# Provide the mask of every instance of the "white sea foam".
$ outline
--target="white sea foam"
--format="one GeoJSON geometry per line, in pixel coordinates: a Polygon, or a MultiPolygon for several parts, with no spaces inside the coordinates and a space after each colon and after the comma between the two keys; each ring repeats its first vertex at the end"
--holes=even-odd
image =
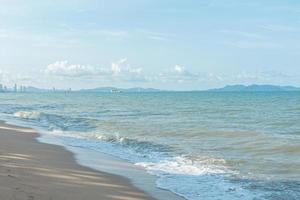
{"type": "Polygon", "coordinates": [[[147,170],[154,171],[157,173],[162,173],[179,174],[197,176],[207,174],[224,174],[229,172],[231,170],[229,170],[224,166],[210,165],[209,163],[201,162],[196,162],[187,158],[183,156],[178,156],[173,158],[155,163],[151,162],[144,162],[136,163],[136,165],[141,166],[147,169],[147,170]]]}
{"type": "Polygon", "coordinates": [[[33,111],[19,111],[13,114],[16,117],[24,119],[37,119],[41,116],[41,112],[33,111]]]}
{"type": "Polygon", "coordinates": [[[185,156],[178,156],[157,162],[144,162],[136,163],[136,165],[144,167],[149,173],[157,176],[158,178],[157,184],[160,188],[169,190],[188,199],[195,200],[212,200],[219,199],[222,195],[222,199],[227,200],[250,199],[248,200],[255,198],[249,192],[241,187],[230,182],[227,178],[231,175],[236,173],[220,163],[226,164],[226,160],[206,157],[193,160],[185,156]]]}

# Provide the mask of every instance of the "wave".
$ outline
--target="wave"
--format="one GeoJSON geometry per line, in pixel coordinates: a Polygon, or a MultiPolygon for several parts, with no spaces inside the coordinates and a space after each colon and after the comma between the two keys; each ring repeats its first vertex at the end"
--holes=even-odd
{"type": "Polygon", "coordinates": [[[198,200],[203,199],[214,200],[222,196],[226,199],[234,200],[243,199],[255,199],[245,188],[229,181],[228,177],[239,174],[229,168],[226,160],[208,156],[197,156],[179,155],[173,151],[173,149],[165,145],[157,144],[147,141],[140,140],[133,138],[124,137],[117,133],[113,134],[104,134],[92,132],[82,133],[84,132],[72,132],[56,130],[49,133],[62,139],[64,145],[81,148],[94,150],[97,152],[105,153],[128,161],[138,166],[143,168],[149,173],[158,177],[157,184],[158,187],[169,190],[188,199],[198,200]],[[211,194],[212,187],[215,194],[211,194]]]}
{"type": "Polygon", "coordinates": [[[121,136],[119,133],[106,134],[102,133],[98,130],[97,132],[93,131],[89,132],[67,131],[57,130],[53,130],[47,133],[52,135],[64,137],[64,139],[70,141],[76,139],[78,139],[72,144],[78,147],[91,148],[102,151],[102,152],[113,155],[132,162],[149,161],[147,160],[156,161],[165,158],[170,157],[172,152],[173,152],[173,148],[167,145],[154,143],[154,142],[121,136]]]}
{"type": "Polygon", "coordinates": [[[57,129],[65,131],[82,131],[91,130],[95,128],[93,124],[92,120],[83,118],[75,118],[57,114],[46,113],[37,111],[18,111],[14,113],[13,112],[13,116],[22,120],[30,121],[30,122],[34,123],[38,123],[38,126],[43,126],[41,127],[46,128],[49,130],[55,130],[57,129]]]}
{"type": "Polygon", "coordinates": [[[223,174],[227,173],[232,172],[223,165],[211,164],[214,163],[221,163],[225,164],[227,162],[226,161],[222,159],[218,159],[210,157],[204,157],[198,160],[193,160],[189,158],[186,156],[178,156],[167,160],[163,160],[159,162],[153,163],[155,162],[146,162],[136,163],[137,166],[141,166],[153,172],[154,171],[157,173],[164,173],[177,174],[188,175],[197,176],[207,174],[223,174]]]}
{"type": "Polygon", "coordinates": [[[41,112],[33,111],[19,111],[15,113],[14,112],[13,116],[24,119],[37,119],[41,116],[41,112]]]}
{"type": "MultiPolygon", "coordinates": [[[[48,134],[70,138],[74,138],[78,139],[77,143],[82,146],[89,145],[93,143],[93,147],[97,147],[101,148],[102,143],[113,145],[111,147],[115,150],[117,149],[121,152],[126,152],[128,160],[133,161],[137,161],[136,165],[145,167],[150,170],[161,171],[179,174],[184,174],[197,175],[205,173],[229,173],[233,172],[226,168],[227,162],[223,159],[206,156],[190,156],[186,155],[176,156],[175,149],[169,146],[135,138],[131,138],[122,136],[118,133],[108,134],[102,134],[98,132],[75,132],[69,131],[53,130],[48,134]],[[130,159],[130,156],[136,159],[130,159]]],[[[108,153],[110,154],[113,152],[108,149],[108,153]]]]}

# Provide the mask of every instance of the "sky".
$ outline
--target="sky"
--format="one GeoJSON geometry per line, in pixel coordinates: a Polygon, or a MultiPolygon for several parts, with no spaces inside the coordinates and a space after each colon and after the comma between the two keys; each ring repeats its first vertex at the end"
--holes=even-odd
{"type": "Polygon", "coordinates": [[[134,87],[150,87],[174,90],[198,90],[219,87],[234,84],[268,84],[300,86],[300,0],[156,0],[44,0],[40,1],[32,0],[0,0],[0,82],[9,86],[15,84],[47,88],[75,88],[73,89],[113,86],[125,88],[134,87]]]}

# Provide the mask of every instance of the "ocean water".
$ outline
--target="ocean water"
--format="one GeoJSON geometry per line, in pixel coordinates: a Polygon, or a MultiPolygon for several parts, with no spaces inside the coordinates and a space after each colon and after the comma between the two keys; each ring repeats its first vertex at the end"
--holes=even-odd
{"type": "Polygon", "coordinates": [[[253,200],[265,199],[270,200],[300,200],[300,93],[294,92],[221,93],[203,92],[162,92],[160,93],[71,93],[17,94],[9,93],[0,95],[0,119],[14,122],[18,122],[31,126],[38,127],[46,133],[63,141],[63,145],[78,147],[112,155],[130,162],[138,166],[144,167],[147,172],[157,177],[157,187],[169,190],[186,198],[192,200],[246,199],[253,200]]]}

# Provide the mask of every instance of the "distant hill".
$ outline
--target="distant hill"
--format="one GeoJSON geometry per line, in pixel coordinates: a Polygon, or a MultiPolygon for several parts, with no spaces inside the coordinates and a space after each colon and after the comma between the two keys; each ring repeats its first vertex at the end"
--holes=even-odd
{"type": "Polygon", "coordinates": [[[48,92],[51,90],[47,89],[43,89],[29,86],[30,87],[26,87],[26,92],[34,92],[39,93],[44,92],[48,92]]]}
{"type": "Polygon", "coordinates": [[[139,92],[159,92],[162,90],[151,88],[130,88],[126,89],[113,87],[98,87],[100,88],[88,89],[83,89],[78,91],[81,92],[104,92],[102,93],[110,92],[108,93],[113,92],[125,92],[129,93],[132,92],[130,93],[139,92]]]}
{"type": "MultiPolygon", "coordinates": [[[[82,92],[109,93],[117,93],[124,92],[128,93],[145,92],[161,92],[162,90],[151,88],[142,88],[138,87],[134,88],[130,88],[126,89],[114,87],[98,87],[100,88],[89,89],[73,90],[74,93],[75,92],[82,92]]],[[[71,89],[67,90],[63,89],[46,89],[29,86],[24,88],[23,92],[18,89],[17,93],[18,92],[22,92],[37,93],[47,93],[52,92],[50,93],[57,92],[70,92],[72,91],[71,89]]],[[[4,91],[3,89],[1,90],[0,88],[0,92],[14,92],[14,89],[12,88],[8,88],[8,89],[4,91]]]]}
{"type": "Polygon", "coordinates": [[[132,88],[126,89],[123,91],[130,92],[161,92],[161,90],[152,88],[143,88],[135,87],[137,88],[132,88]]]}
{"type": "Polygon", "coordinates": [[[39,88],[28,86],[30,87],[26,87],[25,91],[27,92],[38,93],[46,93],[53,92],[51,93],[56,92],[60,93],[63,92],[69,92],[69,90],[59,89],[49,89],[39,88]]]}
{"type": "Polygon", "coordinates": [[[100,88],[88,89],[84,89],[78,91],[80,92],[110,92],[114,90],[119,90],[117,88],[111,87],[98,87],[100,88]]]}
{"type": "Polygon", "coordinates": [[[300,91],[300,88],[295,87],[291,86],[285,86],[267,85],[248,85],[250,86],[242,85],[229,85],[222,88],[214,89],[207,90],[209,91],[216,92],[266,92],[283,91],[300,91]]]}

